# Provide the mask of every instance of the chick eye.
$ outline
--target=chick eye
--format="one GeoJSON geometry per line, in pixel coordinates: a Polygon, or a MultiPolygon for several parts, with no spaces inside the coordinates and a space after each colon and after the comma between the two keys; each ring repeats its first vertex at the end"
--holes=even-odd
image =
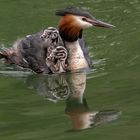
{"type": "Polygon", "coordinates": [[[82,18],[83,21],[87,21],[86,18],[82,18]]]}

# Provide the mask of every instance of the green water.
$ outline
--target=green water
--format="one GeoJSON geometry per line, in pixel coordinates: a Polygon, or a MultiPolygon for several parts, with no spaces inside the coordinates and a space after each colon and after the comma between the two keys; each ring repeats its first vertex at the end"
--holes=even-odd
{"type": "Polygon", "coordinates": [[[73,140],[86,140],[84,139],[93,140],[139,140],[140,138],[140,83],[140,4],[140,0],[94,0],[82,1],[68,0],[70,1],[62,0],[57,1],[51,0],[0,0],[0,44],[9,47],[16,39],[39,31],[49,26],[57,26],[58,20],[60,18],[54,15],[55,10],[63,8],[69,5],[73,5],[84,8],[97,17],[107,22],[114,24],[117,27],[113,29],[94,28],[84,31],[84,35],[89,46],[90,52],[94,62],[94,69],[88,72],[84,73],[67,74],[48,76],[35,75],[28,73],[13,71],[11,67],[0,64],[0,140],[73,140]],[[85,124],[85,126],[78,124],[78,118],[85,124]],[[85,129],[91,126],[87,123],[92,123],[91,129],[85,129]],[[83,127],[83,131],[73,131],[78,130],[83,127]],[[97,112],[99,115],[94,117],[97,112]],[[86,115],[91,117],[89,118],[85,117],[86,115]]]}

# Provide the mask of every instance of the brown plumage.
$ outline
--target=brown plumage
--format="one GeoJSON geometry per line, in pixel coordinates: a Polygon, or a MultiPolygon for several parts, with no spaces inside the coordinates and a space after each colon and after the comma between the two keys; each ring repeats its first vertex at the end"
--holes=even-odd
{"type": "Polygon", "coordinates": [[[75,16],[68,14],[70,15],[67,15],[61,18],[59,24],[59,32],[62,38],[66,41],[76,41],[80,36],[80,32],[82,31],[82,27],[80,27],[80,26],[76,20],[75,21],[75,16]]]}

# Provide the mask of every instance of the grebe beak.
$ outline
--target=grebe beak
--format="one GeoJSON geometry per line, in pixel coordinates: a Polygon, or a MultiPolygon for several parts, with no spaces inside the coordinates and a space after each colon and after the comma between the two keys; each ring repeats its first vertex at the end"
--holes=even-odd
{"type": "Polygon", "coordinates": [[[107,28],[111,28],[115,27],[115,26],[105,22],[99,20],[95,18],[92,19],[86,18],[86,21],[90,23],[94,26],[107,28]]]}

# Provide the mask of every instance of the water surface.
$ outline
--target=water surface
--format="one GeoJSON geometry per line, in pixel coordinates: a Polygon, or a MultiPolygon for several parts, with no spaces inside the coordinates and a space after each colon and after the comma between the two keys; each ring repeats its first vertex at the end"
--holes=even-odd
{"type": "Polygon", "coordinates": [[[4,65],[0,62],[0,140],[44,140],[48,139],[55,140],[87,139],[91,140],[95,139],[104,140],[131,140],[133,139],[138,140],[140,136],[139,132],[140,128],[140,104],[139,100],[140,96],[140,46],[140,32],[139,28],[140,22],[140,2],[137,0],[99,0],[77,1],[72,0],[66,1],[62,0],[56,1],[43,0],[37,1],[29,0],[0,0],[0,42],[1,46],[10,47],[16,39],[39,31],[49,26],[57,26],[58,20],[59,18],[54,15],[55,10],[63,8],[69,5],[73,5],[84,8],[97,17],[107,22],[114,24],[116,28],[110,30],[106,29],[96,28],[86,30],[84,33],[94,63],[94,67],[91,71],[79,73],[56,75],[37,75],[27,72],[17,71],[9,65],[4,65]]]}

